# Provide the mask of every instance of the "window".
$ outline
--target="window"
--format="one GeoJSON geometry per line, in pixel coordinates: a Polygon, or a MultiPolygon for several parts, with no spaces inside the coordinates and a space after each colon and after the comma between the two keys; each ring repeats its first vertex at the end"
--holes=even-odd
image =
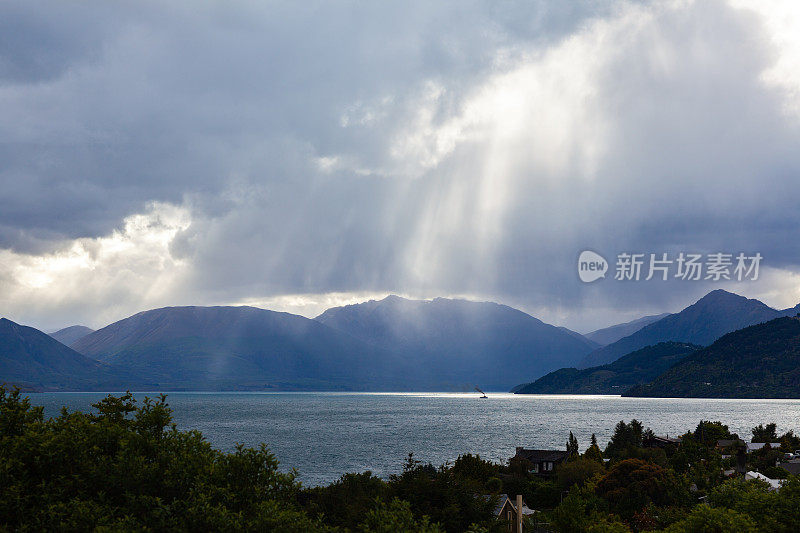
{"type": "Polygon", "coordinates": [[[531,469],[533,473],[538,473],[539,471],[539,463],[535,463],[532,465],[532,469],[531,469]]]}
{"type": "Polygon", "coordinates": [[[544,465],[544,470],[547,471],[551,471],[553,468],[553,463],[551,462],[545,462],[544,465]]]}

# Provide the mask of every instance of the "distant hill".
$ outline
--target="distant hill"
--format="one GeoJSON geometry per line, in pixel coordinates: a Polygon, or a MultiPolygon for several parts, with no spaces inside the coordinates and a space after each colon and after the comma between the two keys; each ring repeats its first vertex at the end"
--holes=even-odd
{"type": "Polygon", "coordinates": [[[558,330],[559,329],[570,335],[587,343],[587,345],[591,347],[591,349],[597,349],[603,345],[593,340],[589,339],[585,336],[577,332],[562,326],[558,326],[558,330]]]}
{"type": "Polygon", "coordinates": [[[621,394],[636,385],[650,382],[671,366],[701,347],[696,345],[674,342],[665,342],[640,349],[617,360],[610,364],[581,370],[573,368],[563,368],[550,373],[529,384],[515,388],[514,392],[521,394],[621,394]]]}
{"type": "Polygon", "coordinates": [[[85,326],[79,325],[73,325],[75,326],[70,326],[49,334],[53,338],[63,344],[68,346],[70,345],[79,339],[93,332],[94,330],[85,326]]]}
{"type": "Polygon", "coordinates": [[[634,333],[645,326],[657,321],[669,315],[671,313],[664,313],[662,314],[645,316],[635,320],[611,326],[593,331],[584,335],[588,339],[592,340],[601,346],[605,346],[634,333]]]}
{"type": "Polygon", "coordinates": [[[709,293],[695,303],[678,313],[669,315],[644,327],[630,335],[590,353],[579,363],[578,368],[586,368],[610,363],[622,356],[643,347],[666,341],[678,341],[707,346],[726,333],[751,325],[792,314],[794,310],[778,311],[755,299],[750,299],[719,289],[709,293]]]}
{"type": "Polygon", "coordinates": [[[800,398],[800,319],[785,317],[742,329],[725,335],[708,347],[695,352],[676,364],[650,383],[637,386],[626,392],[624,396],[653,397],[708,397],[731,398],[800,398]]]}
{"type": "Polygon", "coordinates": [[[60,343],[48,335],[36,329],[18,324],[2,317],[0,321],[0,383],[15,384],[26,390],[101,390],[111,388],[117,390],[120,383],[142,384],[133,375],[121,369],[116,369],[85,356],[60,343]]]}
{"type": "Polygon", "coordinates": [[[431,301],[408,300],[397,296],[390,296],[382,300],[329,309],[316,318],[319,322],[375,345],[400,353],[413,366],[415,375],[448,383],[457,388],[467,388],[471,384],[476,384],[487,390],[507,390],[522,379],[538,377],[557,368],[574,365],[596,345],[575,333],[545,323],[521,311],[494,303],[437,298],[431,301]]]}
{"type": "Polygon", "coordinates": [[[395,353],[373,346],[318,322],[300,316],[249,307],[170,307],[142,312],[102,328],[76,342],[73,347],[85,355],[144,374],[157,383],[160,389],[190,389],[239,390],[253,389],[356,390],[408,390],[412,374],[409,365],[395,353]]]}

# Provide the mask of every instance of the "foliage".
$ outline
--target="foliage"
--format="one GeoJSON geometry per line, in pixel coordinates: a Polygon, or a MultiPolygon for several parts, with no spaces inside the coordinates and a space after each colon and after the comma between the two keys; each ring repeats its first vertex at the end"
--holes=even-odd
{"type": "MultiPolygon", "coordinates": [[[[263,445],[255,449],[239,446],[229,453],[214,450],[198,431],[177,431],[164,395],[137,404],[131,394],[106,398],[94,405],[92,413],[67,412],[45,421],[41,407],[32,407],[28,399],[0,387],[0,530],[113,531],[296,531],[377,532],[400,531],[488,533],[505,530],[506,524],[492,515],[499,494],[522,495],[529,506],[542,512],[528,522],[544,519],[552,530],[567,532],[685,531],[800,532],[800,479],[773,466],[781,451],[767,447],[748,455],[749,467],[770,477],[787,476],[778,491],[759,480],[723,479],[723,463],[715,445],[718,438],[734,437],[722,423],[705,421],[684,435],[680,446],[658,449],[642,448],[643,426],[636,420],[618,423],[605,453],[613,459],[606,468],[594,434],[588,451],[558,466],[553,477],[543,477],[527,471],[523,462],[500,465],[468,453],[438,468],[408,456],[401,472],[384,480],[368,472],[347,474],[325,487],[302,488],[293,474],[280,472],[277,460],[263,445]]],[[[755,427],[757,434],[773,441],[774,424],[755,427]]],[[[780,436],[782,446],[797,446],[793,432],[780,436]]],[[[576,448],[577,439],[571,434],[567,445],[576,448]]]]}
{"type": "Polygon", "coordinates": [[[795,318],[782,317],[723,335],[710,346],[697,351],[682,359],[648,384],[636,386],[624,393],[625,396],[723,398],[795,398],[800,384],[800,374],[796,371],[800,365],[800,321],[795,318]]]}
{"type": "Polygon", "coordinates": [[[751,442],[756,443],[772,443],[780,441],[776,431],[777,427],[775,423],[769,423],[765,426],[760,424],[752,429],[752,437],[751,442]]]}
{"type": "Polygon", "coordinates": [[[614,432],[603,455],[610,458],[620,458],[628,456],[631,452],[631,448],[638,448],[642,446],[643,436],[643,426],[638,420],[634,419],[628,424],[621,420],[615,427],[614,432]]]}
{"type": "Polygon", "coordinates": [[[753,520],[747,516],[730,509],[714,508],[704,504],[695,507],[689,516],[667,528],[664,532],[671,533],[700,532],[707,533],[728,533],[732,532],[743,533],[754,533],[759,530],[753,520]]]}
{"type": "Polygon", "coordinates": [[[628,518],[651,503],[657,505],[673,505],[685,503],[686,490],[671,471],[655,464],[638,459],[625,459],[616,464],[597,482],[596,493],[607,501],[612,511],[617,512],[624,517],[628,518]]]}
{"type": "Polygon", "coordinates": [[[277,459],[264,448],[249,449],[239,446],[229,454],[214,450],[197,431],[179,432],[171,422],[171,412],[163,395],[157,400],[146,399],[139,408],[131,394],[107,398],[93,406],[97,412],[90,414],[63,412],[57,417],[44,421],[41,409],[0,387],[0,529],[39,530],[145,529],[183,531],[206,530],[258,530],[295,531],[299,529],[325,530],[324,526],[303,513],[296,504],[299,487],[292,475],[279,472],[277,459]]]}
{"type": "Polygon", "coordinates": [[[603,462],[603,456],[601,451],[598,445],[596,435],[593,433],[591,437],[591,443],[589,447],[584,454],[585,458],[593,460],[602,464],[603,462]]]}
{"type": "Polygon", "coordinates": [[[694,432],[689,434],[697,442],[709,445],[715,445],[718,440],[729,439],[738,439],[738,436],[730,432],[728,426],[718,421],[709,421],[701,420],[694,432]]]}
{"type": "Polygon", "coordinates": [[[558,488],[563,491],[568,490],[575,485],[581,485],[605,471],[603,465],[594,460],[580,457],[574,460],[566,462],[560,465],[556,469],[556,480],[558,488]]]}
{"type": "Polygon", "coordinates": [[[415,520],[409,503],[396,498],[387,506],[378,506],[367,513],[366,518],[360,529],[365,533],[394,533],[399,532],[438,533],[442,531],[437,524],[431,524],[428,518],[424,516],[420,521],[415,520]]]}
{"type": "Polygon", "coordinates": [[[456,474],[453,468],[442,467],[437,468],[414,459],[410,453],[401,474],[390,476],[389,483],[392,496],[409,502],[412,510],[416,516],[428,515],[432,521],[440,524],[443,529],[449,532],[460,532],[466,530],[471,524],[485,522],[492,518],[493,502],[484,498],[477,497],[483,489],[482,484],[465,481],[463,476],[456,474]]]}
{"type": "Polygon", "coordinates": [[[568,439],[566,445],[566,450],[570,459],[573,459],[579,456],[579,445],[577,439],[570,430],[568,439]]]}
{"type": "Polygon", "coordinates": [[[316,487],[306,490],[306,496],[308,507],[312,513],[321,517],[330,525],[354,529],[358,527],[366,514],[378,508],[381,502],[390,500],[390,489],[384,481],[368,471],[360,474],[349,473],[345,474],[336,481],[325,487],[316,487]]]}

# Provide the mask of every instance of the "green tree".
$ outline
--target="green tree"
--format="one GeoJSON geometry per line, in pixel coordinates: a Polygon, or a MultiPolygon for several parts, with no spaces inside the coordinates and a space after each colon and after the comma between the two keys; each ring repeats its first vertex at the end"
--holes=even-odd
{"type": "Polygon", "coordinates": [[[695,507],[688,516],[665,529],[665,533],[683,533],[687,532],[710,533],[728,533],[732,532],[743,533],[754,533],[760,530],[752,519],[747,516],[730,509],[720,508],[715,508],[702,504],[695,507]]]}
{"type": "Polygon", "coordinates": [[[602,453],[599,447],[597,441],[596,436],[593,432],[591,439],[591,443],[589,447],[584,454],[584,458],[590,459],[602,464],[603,462],[603,458],[602,453]]]}
{"type": "Polygon", "coordinates": [[[752,442],[756,443],[773,442],[778,442],[779,440],[777,433],[777,427],[775,423],[769,423],[765,426],[760,424],[752,429],[752,442]]]}
{"type": "Polygon", "coordinates": [[[568,439],[566,445],[566,450],[570,459],[573,459],[579,456],[579,445],[577,440],[573,433],[570,430],[568,439]]]}
{"type": "Polygon", "coordinates": [[[214,450],[197,431],[179,432],[171,422],[171,412],[163,395],[156,400],[146,399],[138,408],[132,395],[110,396],[94,405],[95,413],[89,414],[62,410],[59,416],[44,421],[41,408],[31,407],[29,401],[0,386],[0,530],[154,530],[187,531],[210,530],[272,531],[327,530],[324,525],[306,515],[298,503],[299,487],[292,473],[280,473],[276,459],[264,446],[254,449],[238,446],[231,454],[214,450]]]}
{"type": "Polygon", "coordinates": [[[701,420],[694,432],[690,434],[696,442],[714,446],[718,440],[725,439],[733,439],[738,438],[735,434],[731,434],[727,425],[725,425],[718,421],[709,421],[701,420]]]}
{"type": "Polygon", "coordinates": [[[419,520],[415,520],[409,503],[395,498],[387,505],[381,505],[375,509],[368,512],[360,530],[365,533],[386,533],[407,532],[430,533],[439,533],[443,530],[436,524],[431,524],[429,518],[425,516],[419,520]]]}
{"type": "Polygon", "coordinates": [[[631,449],[642,447],[643,433],[643,426],[638,420],[634,419],[628,424],[621,420],[615,427],[614,432],[608,444],[604,453],[604,457],[615,458],[623,458],[631,455],[631,449]]]}
{"type": "Polygon", "coordinates": [[[655,464],[638,459],[626,459],[616,464],[597,482],[596,493],[608,502],[612,511],[619,513],[624,518],[628,518],[651,503],[658,506],[669,505],[681,505],[686,503],[688,499],[688,491],[671,471],[655,464]]]}
{"type": "Polygon", "coordinates": [[[574,485],[581,485],[604,471],[603,465],[594,460],[583,457],[578,457],[575,460],[563,463],[556,468],[556,477],[558,488],[563,491],[568,490],[574,485]]]}

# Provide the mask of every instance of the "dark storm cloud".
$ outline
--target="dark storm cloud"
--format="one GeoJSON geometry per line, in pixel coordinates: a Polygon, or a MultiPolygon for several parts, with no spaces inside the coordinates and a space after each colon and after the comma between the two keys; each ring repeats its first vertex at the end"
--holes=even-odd
{"type": "MultiPolygon", "coordinates": [[[[758,15],[717,2],[662,4],[537,2],[380,4],[284,3],[256,4],[140,3],[128,5],[10,2],[0,8],[0,249],[7,250],[9,270],[62,250],[77,238],[104,238],[116,232],[136,253],[131,280],[111,270],[93,290],[92,309],[114,304],[121,313],[161,303],[212,303],[288,294],[373,291],[421,294],[472,294],[559,316],[591,309],[671,309],[711,288],[707,285],[579,283],[574,269],[578,252],[588,247],[611,257],[620,251],[762,251],[767,265],[792,271],[800,264],[800,253],[785,244],[797,239],[798,117],[786,110],[787,95],[761,77],[781,56],[758,15]],[[169,242],[148,237],[148,224],[159,230],[162,205],[180,206],[192,221],[168,214],[169,242]],[[170,268],[177,269],[144,295],[135,285],[170,268]],[[142,229],[119,229],[135,213],[150,213],[142,229]]],[[[20,289],[3,304],[52,321],[89,304],[71,292],[26,311],[32,293],[20,289]]],[[[93,252],[94,269],[114,263],[103,252],[93,252]]],[[[118,250],[117,241],[82,245],[118,250]]],[[[25,282],[33,288],[45,283],[35,276],[25,282]]],[[[592,320],[576,317],[575,327],[592,320]]]]}

